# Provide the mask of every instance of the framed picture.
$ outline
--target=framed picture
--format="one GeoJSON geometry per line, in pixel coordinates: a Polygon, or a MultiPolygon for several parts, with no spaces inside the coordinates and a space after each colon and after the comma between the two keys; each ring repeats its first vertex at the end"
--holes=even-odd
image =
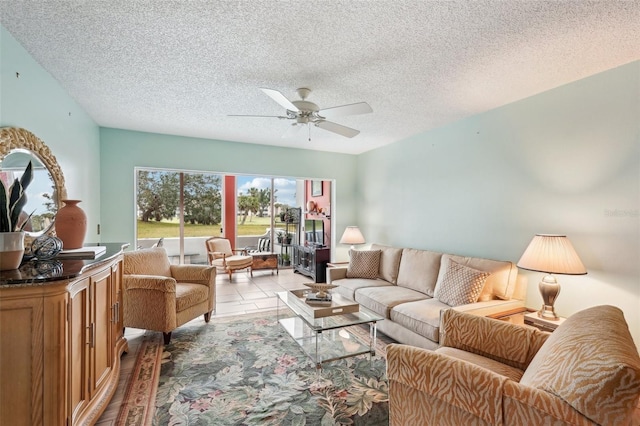
{"type": "Polygon", "coordinates": [[[311,186],[311,196],[322,196],[323,192],[323,190],[322,181],[318,180],[313,180],[311,186]]]}

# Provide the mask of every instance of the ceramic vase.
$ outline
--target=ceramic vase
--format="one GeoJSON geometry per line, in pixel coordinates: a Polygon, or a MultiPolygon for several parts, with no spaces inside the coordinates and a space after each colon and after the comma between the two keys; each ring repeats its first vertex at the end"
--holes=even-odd
{"type": "Polygon", "coordinates": [[[17,269],[20,265],[24,254],[24,240],[25,232],[0,232],[0,271],[17,269]]]}
{"type": "Polygon", "coordinates": [[[85,213],[78,205],[82,200],[61,200],[65,205],[60,209],[56,215],[55,222],[55,228],[57,237],[63,242],[63,250],[77,249],[83,246],[87,228],[87,218],[85,213]]]}

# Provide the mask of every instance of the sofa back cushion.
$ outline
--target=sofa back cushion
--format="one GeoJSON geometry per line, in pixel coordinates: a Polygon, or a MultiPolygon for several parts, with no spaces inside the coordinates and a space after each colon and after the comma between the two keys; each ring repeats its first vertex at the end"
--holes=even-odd
{"type": "Polygon", "coordinates": [[[496,298],[507,300],[511,299],[516,286],[517,268],[512,262],[470,257],[466,257],[455,255],[443,254],[441,258],[441,264],[439,273],[437,278],[438,286],[442,282],[450,259],[459,264],[478,270],[490,273],[486,280],[484,288],[477,301],[485,301],[492,300],[496,298]]]}
{"type": "Polygon", "coordinates": [[[381,252],[379,271],[379,278],[380,278],[393,284],[397,284],[398,274],[403,249],[377,244],[372,244],[371,250],[380,250],[381,252]]]}
{"type": "Polygon", "coordinates": [[[597,424],[625,424],[636,404],[640,395],[640,358],[621,310],[612,306],[597,306],[579,312],[571,316],[553,332],[534,357],[521,380],[521,384],[538,388],[557,396],[597,424]]]}
{"type": "Polygon", "coordinates": [[[442,254],[435,252],[424,250],[405,248],[402,252],[401,262],[399,267],[397,285],[418,291],[433,297],[441,261],[442,254]]]}
{"type": "Polygon", "coordinates": [[[157,248],[141,249],[124,253],[123,274],[128,275],[153,275],[158,276],[171,277],[170,263],[165,248],[161,247],[155,247],[157,248]]]}

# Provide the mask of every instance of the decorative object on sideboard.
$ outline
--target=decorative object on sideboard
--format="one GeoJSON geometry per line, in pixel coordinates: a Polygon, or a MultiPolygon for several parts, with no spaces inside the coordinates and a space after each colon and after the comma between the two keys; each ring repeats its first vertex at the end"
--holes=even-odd
{"type": "Polygon", "coordinates": [[[340,244],[347,244],[351,245],[351,249],[354,250],[356,245],[364,244],[365,240],[363,235],[357,226],[347,226],[340,240],[340,244]]]}
{"type": "Polygon", "coordinates": [[[31,253],[39,260],[47,260],[55,258],[59,254],[62,249],[63,245],[62,241],[56,237],[46,235],[42,235],[34,240],[31,245],[31,253]]]}
{"type": "Polygon", "coordinates": [[[55,223],[56,235],[63,241],[63,249],[68,250],[82,248],[87,228],[87,218],[85,212],[77,205],[82,201],[78,200],[61,200],[65,205],[59,210],[56,216],[55,223]]]}
{"type": "Polygon", "coordinates": [[[20,178],[15,178],[11,186],[8,189],[3,182],[0,186],[0,270],[11,270],[19,267],[25,252],[24,247],[24,239],[25,235],[23,231],[24,226],[28,223],[30,217],[23,212],[23,208],[27,201],[27,197],[26,190],[33,178],[32,168],[32,164],[30,161],[26,167],[20,178]]]}
{"type": "Polygon", "coordinates": [[[587,273],[586,269],[566,235],[536,234],[516,265],[520,268],[533,271],[548,273],[539,283],[539,288],[543,301],[542,307],[538,313],[539,317],[555,321],[559,319],[554,310],[554,304],[560,291],[560,285],[552,274],[583,275],[587,273]]]}
{"type": "Polygon", "coordinates": [[[0,174],[5,179],[12,173],[24,170],[28,162],[32,161],[33,181],[29,189],[38,192],[37,196],[29,197],[29,204],[23,209],[32,214],[30,221],[24,229],[24,249],[25,255],[23,259],[31,256],[31,245],[34,239],[41,235],[54,235],[53,220],[57,211],[62,204],[61,200],[66,197],[65,179],[56,158],[42,140],[26,129],[15,127],[1,127],[0,132],[0,174]],[[50,188],[50,191],[42,192],[36,188],[50,188]]]}

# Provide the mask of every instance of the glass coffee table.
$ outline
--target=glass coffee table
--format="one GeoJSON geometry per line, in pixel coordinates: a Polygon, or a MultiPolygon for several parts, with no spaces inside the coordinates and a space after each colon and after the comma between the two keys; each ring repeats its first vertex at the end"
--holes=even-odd
{"type": "Polygon", "coordinates": [[[368,353],[371,359],[375,354],[375,347],[377,335],[377,322],[385,319],[374,312],[338,295],[332,295],[332,306],[312,306],[306,303],[305,296],[310,290],[295,290],[277,293],[277,311],[278,321],[316,365],[316,369],[320,370],[324,363],[368,353]],[[348,327],[360,325],[368,323],[370,340],[369,344],[365,344],[349,331],[348,327]],[[281,309],[286,307],[293,312],[293,316],[285,317],[281,309]]]}

